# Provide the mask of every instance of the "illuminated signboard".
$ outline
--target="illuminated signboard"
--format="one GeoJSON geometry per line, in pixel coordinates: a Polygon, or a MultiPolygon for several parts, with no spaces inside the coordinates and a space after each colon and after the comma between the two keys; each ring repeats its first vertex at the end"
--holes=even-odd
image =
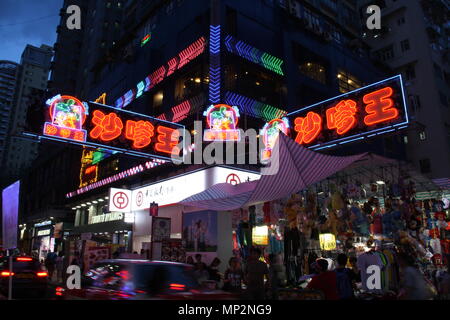
{"type": "Polygon", "coordinates": [[[240,132],[237,126],[238,120],[240,116],[239,113],[239,109],[236,107],[223,104],[217,104],[209,107],[204,113],[207,123],[210,128],[204,131],[204,141],[240,141],[240,132]]]}
{"type": "Polygon", "coordinates": [[[336,239],[334,234],[320,234],[319,237],[320,242],[320,246],[322,250],[327,251],[335,250],[336,248],[336,239]]]}
{"type": "MultiPolygon", "coordinates": [[[[182,137],[177,129],[185,129],[182,125],[165,121],[148,116],[103,105],[94,102],[82,103],[76,98],[68,96],[58,96],[50,100],[48,114],[52,122],[46,122],[42,134],[23,133],[26,135],[35,136],[42,138],[73,143],[95,148],[99,147],[136,156],[170,159],[173,154],[178,155],[181,150],[177,146],[182,137]]],[[[93,175],[96,167],[90,167],[90,171],[93,175]]]]}
{"type": "Polygon", "coordinates": [[[321,102],[288,114],[292,125],[295,141],[309,148],[316,150],[360,140],[404,128],[409,124],[402,79],[400,75],[385,80],[321,102]]]}
{"type": "Polygon", "coordinates": [[[59,95],[47,101],[50,119],[50,122],[46,122],[44,126],[44,134],[67,139],[79,141],[86,141],[87,134],[83,127],[83,125],[86,119],[86,108],[84,104],[76,98],[69,96],[63,96],[59,95]]]}
{"type": "Polygon", "coordinates": [[[275,143],[280,131],[287,135],[289,134],[289,123],[287,117],[282,119],[275,119],[267,123],[263,128],[260,133],[263,138],[263,142],[266,147],[262,150],[261,159],[263,161],[268,161],[271,155],[272,149],[275,143]]]}

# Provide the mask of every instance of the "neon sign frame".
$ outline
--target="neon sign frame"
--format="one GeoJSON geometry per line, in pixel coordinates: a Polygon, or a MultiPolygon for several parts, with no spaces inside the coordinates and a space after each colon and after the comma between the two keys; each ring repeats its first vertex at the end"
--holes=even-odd
{"type": "MultiPolygon", "coordinates": [[[[320,108],[326,106],[330,107],[335,102],[339,100],[343,100],[362,92],[368,92],[364,95],[373,94],[379,90],[370,91],[369,88],[385,87],[392,87],[392,85],[396,86],[399,90],[395,93],[400,96],[396,101],[398,105],[397,109],[399,112],[398,116],[399,122],[395,123],[388,123],[384,125],[381,123],[375,123],[378,127],[370,130],[340,138],[334,139],[311,146],[304,145],[306,147],[316,151],[341,145],[371,137],[380,135],[402,129],[406,128],[410,122],[408,112],[404,87],[403,80],[401,75],[397,75],[355,90],[314,104],[289,113],[287,115],[291,120],[293,115],[297,117],[301,112],[304,116],[309,112],[320,108]],[[393,84],[390,86],[389,83],[393,84]]],[[[365,123],[366,126],[372,126],[365,123]]],[[[387,120],[383,122],[390,122],[387,120]]]]}

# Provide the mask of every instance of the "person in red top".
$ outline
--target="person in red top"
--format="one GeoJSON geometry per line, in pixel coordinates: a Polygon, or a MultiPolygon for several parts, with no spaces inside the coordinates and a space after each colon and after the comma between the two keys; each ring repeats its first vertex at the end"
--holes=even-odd
{"type": "Polygon", "coordinates": [[[318,259],[316,262],[316,267],[319,273],[319,274],[313,277],[311,281],[307,286],[307,289],[323,291],[326,300],[338,300],[337,280],[336,271],[328,271],[328,261],[324,259],[318,259]]]}

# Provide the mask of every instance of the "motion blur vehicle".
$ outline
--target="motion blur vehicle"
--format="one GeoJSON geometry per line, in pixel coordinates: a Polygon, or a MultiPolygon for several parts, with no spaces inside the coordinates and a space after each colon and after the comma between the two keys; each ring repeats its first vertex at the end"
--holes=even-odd
{"type": "Polygon", "coordinates": [[[55,288],[55,295],[57,299],[72,300],[76,299],[99,300],[146,300],[153,299],[182,300],[186,299],[213,300],[231,300],[236,298],[233,294],[220,290],[204,288],[194,278],[192,265],[172,262],[123,259],[115,259],[111,260],[104,260],[97,263],[81,277],[81,289],[69,289],[61,287],[55,288]]]}
{"type": "MultiPolygon", "coordinates": [[[[38,260],[34,258],[26,256],[13,256],[12,281],[12,298],[44,297],[47,293],[48,279],[48,275],[47,271],[43,270],[38,260]]],[[[10,272],[9,257],[4,256],[0,258],[0,291],[3,296],[7,297],[8,295],[10,272]]]]}

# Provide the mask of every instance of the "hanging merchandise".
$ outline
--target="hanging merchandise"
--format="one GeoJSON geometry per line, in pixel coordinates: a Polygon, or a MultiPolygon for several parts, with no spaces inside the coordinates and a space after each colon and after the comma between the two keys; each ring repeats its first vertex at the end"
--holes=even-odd
{"type": "Polygon", "coordinates": [[[264,223],[264,213],[263,208],[264,204],[262,203],[255,205],[255,221],[256,225],[259,225],[264,223]]]}
{"type": "Polygon", "coordinates": [[[266,246],[269,244],[269,235],[268,226],[254,226],[252,232],[252,241],[253,245],[266,246]]]}
{"type": "Polygon", "coordinates": [[[271,202],[265,202],[263,206],[262,210],[264,214],[264,224],[265,224],[269,225],[271,222],[272,211],[272,207],[271,202]]]}
{"type": "Polygon", "coordinates": [[[319,235],[320,245],[321,250],[328,251],[335,250],[336,248],[336,238],[334,234],[329,234],[331,233],[327,234],[321,234],[319,235]]]}
{"type": "Polygon", "coordinates": [[[343,198],[342,200],[342,195],[337,191],[335,191],[332,195],[332,209],[337,210],[339,210],[343,208],[345,204],[344,203],[343,198]]]}

